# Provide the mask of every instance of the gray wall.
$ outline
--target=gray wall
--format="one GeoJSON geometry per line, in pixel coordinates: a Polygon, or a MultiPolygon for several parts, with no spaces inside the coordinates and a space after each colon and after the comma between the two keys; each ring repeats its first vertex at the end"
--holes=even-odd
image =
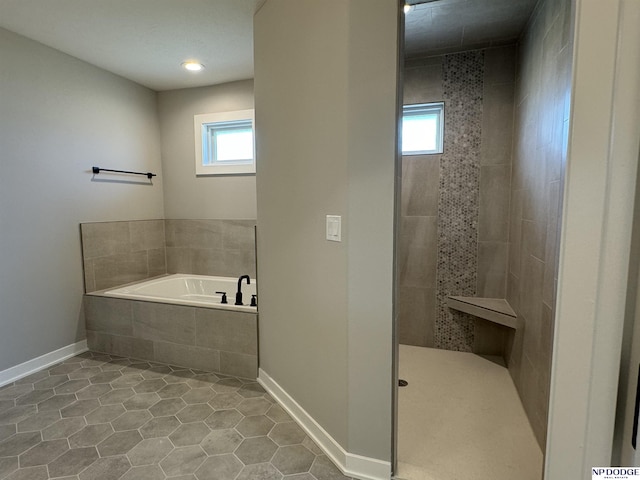
{"type": "Polygon", "coordinates": [[[92,182],[91,166],[153,172],[162,175],[155,93],[124,79],[8,31],[0,29],[0,160],[0,306],[0,371],[84,339],[84,327],[79,318],[83,288],[82,260],[78,224],[84,221],[163,218],[163,187],[157,176],[153,185],[107,182],[103,173],[92,182]]]}
{"type": "Polygon", "coordinates": [[[260,290],[260,367],[293,397],[346,451],[389,461],[391,449],[392,279],[394,175],[396,117],[397,5],[386,0],[323,1],[325,2],[268,0],[256,14],[254,25],[258,188],[258,270],[260,290]],[[325,241],[325,214],[343,215],[343,243],[325,241]]]}
{"type": "Polygon", "coordinates": [[[516,95],[515,133],[512,184],[509,270],[507,299],[524,323],[524,329],[509,338],[509,368],[539,443],[544,447],[546,435],[552,346],[556,303],[560,226],[568,131],[572,52],[570,40],[570,12],[571,4],[569,0],[543,0],[538,5],[520,45],[516,95]]]}
{"type": "Polygon", "coordinates": [[[256,175],[216,176],[195,176],[194,115],[248,109],[253,108],[253,80],[245,80],[215,86],[158,92],[158,106],[161,134],[164,195],[166,218],[199,219],[256,219],[256,175]]]}
{"type": "Polygon", "coordinates": [[[400,267],[399,286],[399,343],[500,355],[505,328],[446,308],[446,295],[463,295],[498,298],[505,298],[508,248],[509,203],[515,72],[515,45],[408,61],[405,69],[404,104],[445,101],[444,154],[438,155],[404,156],[402,168],[400,240],[397,248],[400,267]]]}

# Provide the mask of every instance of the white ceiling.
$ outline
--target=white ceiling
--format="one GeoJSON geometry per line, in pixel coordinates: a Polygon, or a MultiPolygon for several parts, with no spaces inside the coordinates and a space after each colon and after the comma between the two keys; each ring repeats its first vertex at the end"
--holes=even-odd
{"type": "MultiPolygon", "coordinates": [[[[253,77],[253,15],[262,0],[0,0],[0,26],[158,91],[218,84],[253,77]],[[181,69],[181,63],[188,59],[196,59],[207,66],[202,73],[190,73],[181,69]]],[[[406,56],[412,58],[512,42],[519,36],[537,0],[439,0],[426,3],[422,0],[407,0],[418,5],[406,17],[406,56]]]]}
{"type": "Polygon", "coordinates": [[[260,0],[0,0],[0,26],[158,91],[216,84],[253,77],[253,15],[260,0]],[[191,58],[199,60],[207,68],[198,74],[186,72],[181,67],[182,62],[191,58]]]}

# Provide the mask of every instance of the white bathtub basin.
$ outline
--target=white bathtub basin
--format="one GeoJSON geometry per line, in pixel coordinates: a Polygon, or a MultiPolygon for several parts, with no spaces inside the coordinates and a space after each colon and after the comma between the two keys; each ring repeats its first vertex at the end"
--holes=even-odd
{"type": "Polygon", "coordinates": [[[242,283],[243,306],[234,305],[238,282],[238,278],[205,276],[188,274],[174,274],[104,291],[102,295],[119,298],[145,300],[184,305],[203,306],[233,310],[256,312],[256,307],[250,307],[251,295],[256,294],[256,282],[252,279],[248,286],[245,279],[242,283]],[[228,304],[221,303],[222,295],[215,292],[227,292],[228,304]]]}

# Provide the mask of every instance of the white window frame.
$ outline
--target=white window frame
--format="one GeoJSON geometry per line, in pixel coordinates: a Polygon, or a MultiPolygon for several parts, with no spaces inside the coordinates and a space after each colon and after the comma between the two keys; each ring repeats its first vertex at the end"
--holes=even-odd
{"type": "Polygon", "coordinates": [[[432,150],[409,150],[405,151],[402,147],[402,156],[433,154],[443,154],[444,138],[444,102],[436,102],[438,103],[417,104],[403,105],[403,122],[406,117],[415,116],[426,114],[437,114],[436,141],[436,148],[432,150]]]}
{"type": "Polygon", "coordinates": [[[232,175],[255,174],[255,132],[254,109],[194,115],[195,157],[195,167],[196,175],[232,175]],[[250,120],[254,132],[252,150],[252,158],[227,161],[215,161],[214,148],[211,142],[211,127],[218,123],[223,128],[229,128],[230,123],[250,120]]]}

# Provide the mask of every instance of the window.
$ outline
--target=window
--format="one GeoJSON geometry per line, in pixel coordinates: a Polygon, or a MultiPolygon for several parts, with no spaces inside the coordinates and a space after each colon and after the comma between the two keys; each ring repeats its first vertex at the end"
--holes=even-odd
{"type": "Polygon", "coordinates": [[[432,103],[430,104],[423,104],[405,105],[403,108],[402,131],[402,155],[435,154],[443,152],[443,137],[444,103],[432,103]]]}
{"type": "Polygon", "coordinates": [[[255,174],[254,134],[253,123],[254,113],[253,109],[240,111],[195,115],[194,120],[196,160],[196,175],[204,175],[255,174]]]}

